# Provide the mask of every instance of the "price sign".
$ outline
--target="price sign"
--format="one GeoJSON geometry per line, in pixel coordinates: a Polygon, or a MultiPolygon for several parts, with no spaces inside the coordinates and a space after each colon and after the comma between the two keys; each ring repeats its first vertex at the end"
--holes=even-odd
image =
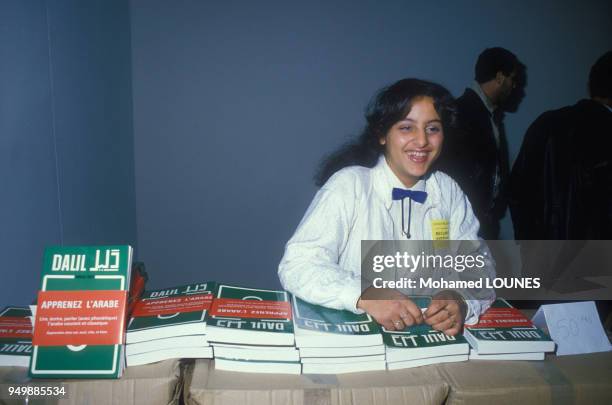
{"type": "Polygon", "coordinates": [[[612,347],[601,324],[594,301],[580,302],[544,305],[540,307],[534,316],[533,323],[538,327],[548,329],[550,335],[557,345],[557,355],[566,355],[610,351],[612,347]]]}

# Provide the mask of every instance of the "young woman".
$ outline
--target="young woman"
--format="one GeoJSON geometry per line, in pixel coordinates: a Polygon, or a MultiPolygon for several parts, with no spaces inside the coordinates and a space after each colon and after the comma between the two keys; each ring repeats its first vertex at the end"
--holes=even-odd
{"type": "Polygon", "coordinates": [[[320,188],[293,236],[288,242],[278,271],[281,282],[286,290],[307,301],[332,308],[349,310],[357,313],[365,311],[388,330],[401,330],[416,323],[425,322],[451,336],[461,331],[465,320],[474,321],[485,308],[481,301],[465,301],[457,292],[445,291],[436,295],[424,314],[409,298],[397,291],[386,292],[385,299],[371,299],[374,289],[361,290],[361,240],[432,240],[432,224],[445,224],[450,240],[476,240],[479,226],[466,197],[456,183],[446,174],[431,169],[441,152],[445,129],[451,126],[455,117],[454,100],[448,91],[438,84],[416,79],[403,79],[379,91],[366,112],[367,124],[357,142],[341,148],[324,161],[316,180],[320,188]]]}

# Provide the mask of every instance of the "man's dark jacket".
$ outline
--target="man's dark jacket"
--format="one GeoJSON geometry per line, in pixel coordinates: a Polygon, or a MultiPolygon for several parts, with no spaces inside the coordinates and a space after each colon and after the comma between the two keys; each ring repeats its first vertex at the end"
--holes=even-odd
{"type": "Polygon", "coordinates": [[[512,194],[511,211],[516,239],[542,239],[565,240],[612,239],[612,113],[604,105],[592,100],[581,100],[575,105],[544,113],[531,125],[526,134],[519,154],[512,170],[511,185],[512,194]]]}
{"type": "Polygon", "coordinates": [[[507,191],[509,168],[506,137],[501,122],[501,117],[494,117],[495,122],[498,122],[500,144],[498,149],[491,121],[491,114],[475,91],[469,88],[456,100],[457,106],[457,125],[445,138],[443,149],[438,167],[457,181],[464,192],[467,196],[480,223],[480,236],[486,239],[497,239],[499,235],[499,221],[503,216],[507,207],[507,191]],[[498,197],[494,199],[494,186],[497,164],[500,168],[500,180],[498,197]]]}

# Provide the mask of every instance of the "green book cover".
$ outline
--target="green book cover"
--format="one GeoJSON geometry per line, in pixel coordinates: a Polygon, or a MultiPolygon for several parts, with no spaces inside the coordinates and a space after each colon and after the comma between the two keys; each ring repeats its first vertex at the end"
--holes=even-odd
{"type": "Polygon", "coordinates": [[[211,304],[216,285],[214,282],[203,282],[168,288],[146,291],[136,305],[127,329],[128,333],[147,330],[152,330],[165,327],[198,323],[205,323],[207,314],[211,304]]]}
{"type": "Polygon", "coordinates": [[[10,366],[11,365],[27,367],[32,351],[32,329],[30,317],[31,313],[30,309],[26,307],[9,306],[0,311],[0,365],[10,366]]]}
{"type": "Polygon", "coordinates": [[[244,331],[265,332],[284,334],[293,334],[293,326],[289,294],[285,291],[246,288],[224,284],[219,284],[212,304],[207,322],[209,327],[244,331]]]}
{"type": "MultiPolygon", "coordinates": [[[[468,344],[463,335],[449,336],[440,331],[434,329],[428,324],[423,323],[407,327],[401,331],[388,331],[382,327],[383,340],[387,348],[400,349],[412,349],[435,348],[459,344],[468,344]]],[[[425,311],[432,299],[428,297],[418,297],[416,298],[411,298],[420,309],[425,311]]]]}
{"type": "Polygon", "coordinates": [[[387,347],[401,349],[430,348],[439,347],[456,344],[468,344],[462,335],[449,336],[440,331],[433,329],[430,325],[424,324],[420,324],[408,327],[401,331],[388,331],[383,328],[383,341],[387,347]]]}
{"type": "Polygon", "coordinates": [[[294,322],[297,330],[335,334],[348,335],[371,335],[380,333],[380,327],[372,317],[367,313],[359,314],[344,310],[337,310],[309,303],[295,296],[292,296],[294,322]]]}
{"type": "Polygon", "coordinates": [[[123,370],[123,350],[127,299],[132,261],[132,248],[126,245],[120,246],[96,246],[50,247],[45,250],[41,280],[41,288],[38,296],[30,373],[34,378],[119,378],[123,370]]]}

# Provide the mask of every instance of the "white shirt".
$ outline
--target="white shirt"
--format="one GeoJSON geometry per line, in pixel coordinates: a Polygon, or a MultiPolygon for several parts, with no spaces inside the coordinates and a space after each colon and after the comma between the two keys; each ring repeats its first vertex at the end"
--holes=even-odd
{"type": "MultiPolygon", "coordinates": [[[[406,188],[389,167],[382,155],[374,168],[351,166],[338,171],[318,191],[294,234],[287,244],[278,271],[281,282],[285,289],[306,301],[331,308],[349,310],[356,313],[364,312],[355,307],[361,295],[361,240],[405,240],[401,227],[401,202],[391,200],[393,187],[406,188]]],[[[425,191],[429,194],[424,204],[412,203],[411,228],[411,240],[432,240],[431,220],[449,220],[449,239],[454,240],[478,240],[479,223],[472,211],[470,203],[455,181],[442,172],[435,172],[418,181],[411,189],[425,191]]],[[[474,323],[488,305],[482,301],[468,300],[468,315],[465,323],[474,323]]]]}

